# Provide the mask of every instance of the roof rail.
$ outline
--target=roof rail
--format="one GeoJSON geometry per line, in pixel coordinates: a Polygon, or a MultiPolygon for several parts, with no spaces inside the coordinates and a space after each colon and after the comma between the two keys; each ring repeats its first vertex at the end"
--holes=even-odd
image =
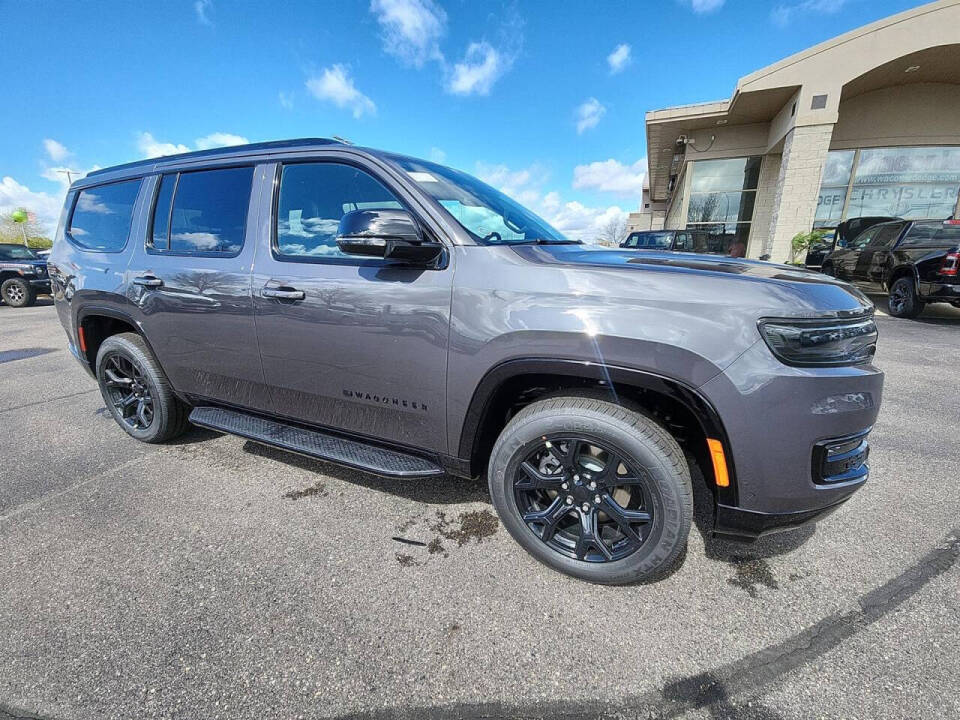
{"type": "Polygon", "coordinates": [[[246,154],[259,151],[306,146],[317,146],[343,144],[341,140],[328,138],[301,138],[294,139],[271,141],[241,145],[220,147],[146,159],[99,169],[87,173],[86,178],[112,172],[174,161],[222,155],[239,154],[246,154]]]}

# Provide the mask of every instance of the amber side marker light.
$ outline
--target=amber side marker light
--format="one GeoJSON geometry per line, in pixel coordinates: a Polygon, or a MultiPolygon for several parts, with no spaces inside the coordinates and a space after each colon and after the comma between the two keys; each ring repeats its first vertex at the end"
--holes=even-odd
{"type": "Polygon", "coordinates": [[[79,348],[81,352],[86,353],[87,351],[85,339],[84,329],[81,325],[77,330],[79,348]]]}
{"type": "Polygon", "coordinates": [[[711,457],[713,466],[716,483],[717,487],[729,487],[730,483],[725,456],[722,444],[719,440],[708,438],[707,442],[711,457]]]}

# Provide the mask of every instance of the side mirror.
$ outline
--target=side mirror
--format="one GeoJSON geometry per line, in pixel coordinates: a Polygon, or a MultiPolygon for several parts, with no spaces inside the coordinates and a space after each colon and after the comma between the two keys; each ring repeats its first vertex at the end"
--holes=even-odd
{"type": "Polygon", "coordinates": [[[397,260],[417,264],[429,264],[441,256],[443,248],[439,243],[424,240],[418,227],[412,216],[406,210],[384,209],[380,210],[357,210],[346,213],[340,221],[336,240],[341,251],[348,254],[397,260]]]}

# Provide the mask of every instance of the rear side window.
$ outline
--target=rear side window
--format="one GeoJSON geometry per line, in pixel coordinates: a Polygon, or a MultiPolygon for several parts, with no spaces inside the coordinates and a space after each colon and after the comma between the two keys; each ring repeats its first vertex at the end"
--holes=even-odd
{"type": "Polygon", "coordinates": [[[68,232],[74,244],[86,249],[107,252],[119,252],[126,244],[130,231],[134,207],[141,183],[139,179],[88,188],[79,192],[73,211],[68,232]]]}
{"type": "Polygon", "coordinates": [[[892,225],[879,225],[879,229],[873,237],[870,243],[870,248],[887,248],[892,247],[903,228],[905,224],[901,223],[892,225]]]}
{"type": "Polygon", "coordinates": [[[936,223],[918,223],[914,224],[902,241],[900,246],[929,246],[933,247],[954,246],[960,244],[960,225],[945,225],[941,222],[936,223]]]}
{"type": "Polygon", "coordinates": [[[158,191],[149,236],[150,245],[154,251],[167,251],[179,254],[202,255],[237,255],[243,246],[253,174],[253,167],[241,167],[180,173],[162,176],[158,191]]]}

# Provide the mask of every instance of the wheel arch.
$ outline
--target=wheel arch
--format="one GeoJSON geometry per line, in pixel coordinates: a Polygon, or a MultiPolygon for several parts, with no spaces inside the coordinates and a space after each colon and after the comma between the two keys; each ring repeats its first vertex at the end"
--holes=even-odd
{"type": "Polygon", "coordinates": [[[78,335],[83,330],[85,350],[83,352],[87,366],[95,375],[97,353],[104,340],[111,336],[125,332],[133,332],[140,336],[152,354],[156,356],[151,344],[139,325],[132,316],[115,308],[95,305],[87,305],[79,308],[75,321],[78,335]]]}
{"type": "Polygon", "coordinates": [[[892,268],[889,272],[885,281],[885,285],[888,292],[894,282],[902,277],[911,277],[915,285],[915,290],[919,290],[919,276],[916,266],[912,264],[900,264],[892,268]]]}
{"type": "Polygon", "coordinates": [[[481,473],[494,442],[514,411],[544,396],[566,390],[602,392],[615,404],[646,410],[676,411],[681,418],[667,416],[665,420],[692,420],[694,434],[703,440],[692,447],[708,485],[720,502],[737,505],[737,488],[735,466],[730,443],[719,414],[710,401],[694,387],[680,380],[652,372],[586,361],[543,358],[521,358],[503,362],[488,371],[475,390],[463,422],[457,448],[459,458],[468,465],[473,476],[481,473]],[[728,487],[717,487],[704,438],[718,439],[723,446],[730,483],[728,487]]]}

